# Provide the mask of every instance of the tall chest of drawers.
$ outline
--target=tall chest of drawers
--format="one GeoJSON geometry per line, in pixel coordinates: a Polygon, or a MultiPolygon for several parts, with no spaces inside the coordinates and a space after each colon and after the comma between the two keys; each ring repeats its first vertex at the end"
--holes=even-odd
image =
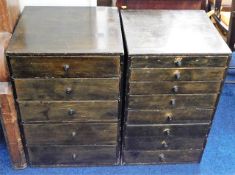
{"type": "Polygon", "coordinates": [[[127,76],[126,87],[126,99],[123,135],[123,147],[122,160],[123,164],[144,164],[167,163],[200,162],[214,115],[225,73],[230,56],[230,51],[211,23],[206,15],[204,11],[177,11],[131,10],[121,11],[123,26],[123,31],[125,38],[128,56],[127,76]]]}
{"type": "Polygon", "coordinates": [[[120,92],[122,75],[123,49],[121,30],[118,12],[117,8],[67,7],[26,7],[17,25],[8,49],[7,54],[12,80],[15,90],[16,101],[22,126],[22,133],[25,143],[25,148],[27,155],[29,164],[34,166],[113,165],[118,164],[120,159],[120,150],[119,141],[121,96],[120,92]]]}

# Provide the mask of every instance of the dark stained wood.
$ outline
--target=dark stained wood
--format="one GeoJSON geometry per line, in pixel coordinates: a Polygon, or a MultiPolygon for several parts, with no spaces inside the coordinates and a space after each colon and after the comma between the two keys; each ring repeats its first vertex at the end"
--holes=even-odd
{"type": "Polygon", "coordinates": [[[134,56],[130,58],[131,60],[131,68],[165,68],[184,67],[223,67],[227,66],[228,57],[212,56],[174,56],[176,57],[170,56],[134,56]]]}
{"type": "Polygon", "coordinates": [[[212,109],[165,109],[161,110],[128,110],[127,123],[130,124],[168,124],[197,123],[210,123],[211,121],[214,110],[212,109]]]}
{"type": "Polygon", "coordinates": [[[112,6],[112,0],[97,0],[97,6],[112,6]]]}
{"type": "Polygon", "coordinates": [[[149,164],[176,163],[190,163],[188,162],[195,163],[199,163],[201,158],[202,150],[169,150],[167,151],[124,151],[124,157],[123,155],[124,165],[125,163],[132,164],[149,164]]]}
{"type": "Polygon", "coordinates": [[[103,165],[113,165],[117,164],[116,153],[116,147],[114,146],[59,146],[30,146],[29,148],[28,146],[29,158],[30,164],[34,166],[70,166],[74,165],[79,166],[103,165]]]}
{"type": "Polygon", "coordinates": [[[131,109],[176,109],[195,108],[214,108],[215,102],[216,104],[217,95],[215,94],[195,95],[181,95],[177,94],[179,95],[153,95],[155,96],[148,95],[150,96],[142,95],[131,95],[129,98],[129,104],[128,108],[131,109]],[[176,102],[173,106],[172,101],[172,100],[176,102]]]}
{"type": "Polygon", "coordinates": [[[125,138],[124,149],[127,150],[131,150],[129,151],[136,150],[176,150],[195,149],[203,149],[204,145],[205,138],[204,137],[200,138],[190,138],[190,137],[186,139],[184,138],[180,138],[176,137],[170,138],[160,139],[157,137],[127,137],[125,138]]]}
{"type": "Polygon", "coordinates": [[[70,79],[15,79],[15,84],[17,95],[18,100],[59,100],[63,101],[66,100],[70,101],[93,100],[117,100],[119,97],[119,78],[101,79],[75,79],[68,78],[70,79]],[[68,93],[69,89],[72,91],[68,93]]]}
{"type": "Polygon", "coordinates": [[[24,124],[23,127],[27,145],[46,144],[52,145],[56,144],[63,145],[117,145],[117,132],[118,128],[116,123],[109,123],[105,124],[101,123],[68,123],[66,124],[24,124]]]}
{"type": "Polygon", "coordinates": [[[126,128],[126,136],[129,137],[150,137],[152,136],[160,139],[169,138],[178,138],[176,137],[185,138],[201,138],[206,136],[210,127],[210,125],[206,123],[202,124],[185,124],[165,125],[127,125],[126,128]],[[168,135],[165,130],[169,130],[169,131],[168,135]]]}
{"type": "Polygon", "coordinates": [[[76,102],[60,101],[43,102],[37,101],[20,101],[19,103],[21,118],[24,123],[31,122],[76,122],[118,122],[118,101],[85,101],[81,102],[77,101],[76,102]]]}
{"type": "Polygon", "coordinates": [[[61,78],[66,78],[64,77],[71,78],[105,78],[120,77],[120,57],[115,57],[105,56],[101,57],[89,56],[84,57],[14,57],[10,58],[11,64],[13,70],[13,77],[18,78],[32,78],[36,77],[61,78]],[[68,70],[65,69],[65,66],[69,66],[67,68],[68,70]]]}
{"type": "Polygon", "coordinates": [[[158,68],[154,69],[150,68],[146,69],[137,68],[133,68],[132,70],[131,68],[131,74],[130,81],[144,81],[142,80],[149,81],[175,81],[173,80],[182,81],[220,81],[223,79],[225,70],[224,68],[209,68],[203,69],[197,68],[193,69],[189,68],[190,69],[180,68],[167,68],[169,69],[163,68],[158,68]],[[180,75],[179,79],[176,79],[176,74],[180,74],[180,75]]]}
{"type": "Polygon", "coordinates": [[[114,8],[100,7],[25,7],[21,17],[17,25],[8,48],[7,51],[7,55],[39,55],[37,54],[46,55],[87,55],[91,54],[94,55],[118,55],[123,54],[123,49],[120,22],[118,10],[114,8]]]}
{"type": "Polygon", "coordinates": [[[142,81],[144,82],[130,82],[130,89],[129,93],[130,95],[134,95],[163,94],[200,94],[215,93],[219,93],[221,83],[220,81],[216,82],[167,82],[169,81],[163,82],[148,82],[142,81]]]}
{"type": "Polygon", "coordinates": [[[230,49],[234,51],[235,49],[235,0],[232,0],[232,3],[231,14],[229,27],[228,42],[230,49]]]}

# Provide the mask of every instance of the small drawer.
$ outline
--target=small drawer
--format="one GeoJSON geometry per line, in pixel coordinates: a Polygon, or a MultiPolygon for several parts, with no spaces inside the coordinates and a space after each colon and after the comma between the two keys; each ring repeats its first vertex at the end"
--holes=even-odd
{"type": "Polygon", "coordinates": [[[131,67],[134,68],[163,68],[186,67],[226,67],[227,65],[228,57],[212,56],[161,56],[163,57],[157,56],[134,56],[136,57],[131,57],[131,67]]]}
{"type": "Polygon", "coordinates": [[[172,163],[199,163],[201,159],[202,154],[202,150],[170,150],[166,151],[124,151],[123,160],[124,164],[153,164],[172,163]]]}
{"type": "Polygon", "coordinates": [[[208,132],[210,128],[210,124],[205,123],[205,124],[184,124],[167,125],[163,124],[157,125],[127,125],[126,128],[126,137],[155,137],[160,139],[173,138],[201,138],[206,137],[208,132]]]}
{"type": "Polygon", "coordinates": [[[221,82],[173,82],[167,82],[169,81],[163,82],[146,82],[142,81],[144,82],[130,82],[130,87],[129,94],[134,95],[140,95],[159,94],[202,94],[215,93],[219,93],[221,82]]]}
{"type": "Polygon", "coordinates": [[[33,101],[19,101],[20,112],[22,121],[26,123],[29,122],[69,122],[67,121],[76,122],[118,122],[118,101],[86,101],[80,102],[78,101],[74,102],[74,101],[70,102],[66,101],[62,102],[58,101],[45,102],[33,101]]]}
{"type": "Polygon", "coordinates": [[[98,165],[113,165],[117,164],[117,159],[118,161],[117,155],[116,146],[64,146],[60,146],[56,145],[58,146],[31,146],[26,149],[28,149],[29,159],[30,165],[35,166],[70,166],[77,165],[75,166],[98,165]]]}
{"type": "Polygon", "coordinates": [[[212,109],[171,109],[167,110],[128,110],[127,123],[130,124],[171,124],[190,123],[210,123],[211,121],[214,110],[212,109]]]}
{"type": "Polygon", "coordinates": [[[170,138],[160,139],[156,137],[125,137],[124,149],[127,150],[175,150],[194,149],[203,149],[205,139],[204,137],[200,138],[170,138]]]}
{"type": "Polygon", "coordinates": [[[78,57],[58,57],[54,56],[50,57],[26,57],[21,56],[17,57],[10,57],[10,61],[12,70],[13,78],[33,78],[37,77],[44,78],[44,77],[51,78],[106,78],[119,77],[120,71],[120,57],[103,56],[103,57],[94,56],[78,57]]]}
{"type": "Polygon", "coordinates": [[[25,135],[26,143],[27,145],[38,144],[45,144],[52,145],[54,144],[65,145],[117,145],[117,140],[118,128],[117,123],[65,123],[63,124],[24,124],[23,127],[25,135]]]}
{"type": "Polygon", "coordinates": [[[132,69],[131,70],[130,81],[219,81],[223,80],[225,69],[226,68],[194,68],[196,69],[188,68],[160,68],[134,68],[132,69]]]}
{"type": "Polygon", "coordinates": [[[78,79],[66,78],[64,79],[15,79],[15,86],[18,100],[62,100],[60,101],[67,100],[74,101],[91,100],[115,100],[119,99],[119,78],[101,79],[78,79]]]}
{"type": "Polygon", "coordinates": [[[217,94],[199,95],[185,95],[179,94],[177,95],[130,95],[129,98],[129,109],[149,109],[153,110],[162,109],[181,109],[188,108],[186,109],[193,108],[215,108],[215,104],[217,99],[217,94]]]}

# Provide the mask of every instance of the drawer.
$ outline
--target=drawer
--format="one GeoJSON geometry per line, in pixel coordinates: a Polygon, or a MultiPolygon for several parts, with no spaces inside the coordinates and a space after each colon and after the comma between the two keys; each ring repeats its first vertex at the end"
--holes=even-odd
{"type": "Polygon", "coordinates": [[[27,145],[38,144],[51,144],[51,145],[55,144],[66,145],[66,144],[73,145],[117,145],[117,140],[118,128],[117,123],[103,123],[105,124],[99,123],[67,123],[65,124],[25,124],[23,125],[25,137],[27,145]]]}
{"type": "Polygon", "coordinates": [[[199,138],[206,137],[210,127],[210,125],[206,123],[204,124],[186,124],[164,125],[127,125],[126,128],[126,137],[138,137],[136,138],[143,137],[156,137],[160,139],[171,138],[199,138]]]}
{"type": "Polygon", "coordinates": [[[30,78],[39,77],[44,78],[42,77],[55,78],[66,78],[64,77],[71,78],[100,78],[119,77],[120,71],[120,57],[110,56],[106,56],[100,57],[96,56],[78,57],[59,57],[53,56],[55,57],[10,57],[10,61],[12,70],[13,77],[18,78],[30,78]]]}
{"type": "Polygon", "coordinates": [[[216,101],[217,97],[217,94],[197,95],[183,95],[177,94],[179,95],[153,95],[155,96],[149,95],[130,95],[129,98],[129,109],[155,109],[163,109],[168,108],[166,109],[179,108],[196,108],[194,107],[201,108],[214,108],[215,106],[216,101]]]}
{"type": "Polygon", "coordinates": [[[130,87],[129,94],[134,95],[139,95],[158,94],[200,94],[215,93],[219,93],[221,82],[167,82],[169,81],[161,82],[146,82],[142,81],[144,82],[130,82],[130,87]]]}
{"type": "Polygon", "coordinates": [[[134,68],[163,68],[186,67],[226,67],[227,65],[228,57],[212,56],[161,56],[163,57],[155,56],[137,56],[135,57],[131,57],[131,67],[134,68]]]}
{"type": "Polygon", "coordinates": [[[69,79],[15,79],[15,86],[18,100],[72,100],[70,101],[77,100],[117,100],[119,97],[119,78],[103,79],[69,79]]]}
{"type": "Polygon", "coordinates": [[[128,114],[127,121],[128,124],[171,124],[190,123],[210,123],[211,121],[214,110],[212,109],[170,109],[168,110],[128,110],[128,114]]]}
{"type": "Polygon", "coordinates": [[[69,102],[63,101],[65,102],[57,101],[44,102],[34,101],[19,101],[20,112],[22,121],[25,122],[69,122],[67,121],[76,122],[118,122],[118,101],[81,101],[83,102],[75,101],[69,102]]]}
{"type": "Polygon", "coordinates": [[[125,144],[124,149],[127,150],[175,150],[194,149],[203,149],[205,140],[205,138],[172,138],[160,139],[156,137],[125,137],[125,144]]]}
{"type": "Polygon", "coordinates": [[[188,69],[184,68],[145,68],[144,69],[138,68],[132,68],[131,71],[130,80],[133,81],[184,81],[218,81],[223,80],[225,69],[223,68],[199,68],[195,69],[189,68],[188,69]]]}
{"type": "Polygon", "coordinates": [[[32,146],[28,147],[29,160],[31,165],[36,166],[59,166],[63,165],[67,166],[71,165],[82,165],[80,166],[89,165],[108,165],[117,164],[117,159],[118,161],[116,150],[116,146],[60,146],[56,145],[58,146],[32,146]]]}
{"type": "Polygon", "coordinates": [[[199,163],[201,159],[202,154],[202,150],[169,150],[165,151],[124,151],[123,160],[124,164],[147,164],[174,163],[199,163]]]}

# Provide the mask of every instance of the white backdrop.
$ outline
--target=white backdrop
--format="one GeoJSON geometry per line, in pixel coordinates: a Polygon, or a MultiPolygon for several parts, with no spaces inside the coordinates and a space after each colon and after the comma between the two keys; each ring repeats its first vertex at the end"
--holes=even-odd
{"type": "Polygon", "coordinates": [[[18,0],[20,1],[20,5],[21,11],[23,10],[24,6],[96,6],[97,4],[97,0],[18,0]]]}

